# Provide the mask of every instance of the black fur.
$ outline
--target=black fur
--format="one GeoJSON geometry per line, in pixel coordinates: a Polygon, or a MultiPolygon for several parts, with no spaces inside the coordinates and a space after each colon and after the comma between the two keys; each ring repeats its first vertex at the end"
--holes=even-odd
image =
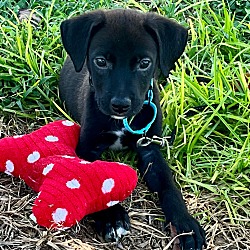
{"type": "MultiPolygon", "coordinates": [[[[103,151],[111,146],[117,139],[117,131],[124,131],[120,139],[123,145],[136,151],[138,155],[138,168],[150,190],[158,193],[161,205],[167,221],[176,227],[178,233],[193,231],[193,235],[180,238],[183,249],[201,249],[205,242],[205,234],[197,221],[188,213],[180,191],[175,186],[170,169],[163,157],[158,146],[152,144],[146,147],[137,147],[136,142],[140,137],[123,130],[122,118],[136,115],[131,126],[135,129],[139,129],[145,126],[152,118],[152,109],[148,106],[143,106],[143,102],[147,97],[147,92],[150,86],[150,80],[154,77],[153,100],[157,107],[158,114],[156,119],[147,134],[148,138],[154,135],[160,136],[162,129],[162,118],[159,100],[159,92],[156,84],[158,67],[166,77],[183,52],[187,41],[187,29],[173,21],[152,13],[145,14],[132,10],[120,10],[90,12],[65,21],[61,25],[61,31],[63,44],[69,56],[65,63],[60,75],[60,95],[70,113],[81,125],[81,132],[77,149],[78,155],[86,160],[94,161],[100,157],[103,151]]],[[[116,206],[93,215],[99,232],[108,240],[116,240],[122,234],[118,229],[129,230],[129,219],[126,212],[120,205],[116,206]]]]}

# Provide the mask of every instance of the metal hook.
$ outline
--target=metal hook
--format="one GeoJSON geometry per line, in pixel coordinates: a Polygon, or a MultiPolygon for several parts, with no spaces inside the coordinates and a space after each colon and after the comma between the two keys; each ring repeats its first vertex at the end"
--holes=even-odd
{"type": "Polygon", "coordinates": [[[154,135],[152,138],[150,138],[145,136],[141,138],[137,141],[137,146],[141,146],[144,147],[150,145],[152,143],[154,143],[161,146],[162,147],[164,147],[169,144],[167,140],[171,138],[171,136],[163,137],[159,137],[154,135]]]}

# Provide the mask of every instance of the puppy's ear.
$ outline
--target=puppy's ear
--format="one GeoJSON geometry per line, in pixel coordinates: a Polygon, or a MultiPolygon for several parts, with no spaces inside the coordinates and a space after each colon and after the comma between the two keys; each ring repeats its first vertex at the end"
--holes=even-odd
{"type": "Polygon", "coordinates": [[[105,19],[104,12],[102,11],[94,11],[63,21],[60,26],[61,32],[62,41],[65,49],[69,55],[74,65],[76,72],[78,72],[82,69],[87,53],[89,42],[94,29],[100,26],[104,23],[105,19]]]}
{"type": "Polygon", "coordinates": [[[187,41],[188,34],[188,30],[174,21],[152,13],[148,13],[145,20],[144,24],[147,31],[155,38],[159,48],[160,66],[162,73],[167,77],[170,70],[174,68],[175,63],[184,51],[187,41]]]}

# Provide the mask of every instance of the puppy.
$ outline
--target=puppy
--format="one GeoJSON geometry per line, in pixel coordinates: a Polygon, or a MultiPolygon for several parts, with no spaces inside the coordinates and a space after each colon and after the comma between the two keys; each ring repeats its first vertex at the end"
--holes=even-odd
{"type": "MultiPolygon", "coordinates": [[[[134,10],[117,9],[106,11],[98,10],[81,15],[62,22],[61,27],[61,34],[63,45],[69,56],[67,58],[61,72],[59,85],[60,95],[72,117],[81,124],[81,131],[76,153],[85,160],[93,161],[99,159],[104,150],[108,148],[119,149],[126,147],[130,148],[137,152],[138,158],[138,168],[148,187],[153,192],[157,192],[167,222],[171,222],[175,226],[178,233],[193,231],[193,235],[180,238],[182,249],[194,250],[201,249],[205,243],[205,233],[198,223],[188,212],[180,192],[176,187],[169,168],[161,153],[158,145],[138,146],[137,142],[145,133],[147,137],[161,136],[162,126],[162,115],[159,102],[159,93],[156,82],[159,69],[167,77],[174,64],[183,52],[187,41],[187,29],[173,21],[153,13],[144,14],[134,10]],[[124,127],[124,120],[132,118],[132,122],[128,125],[130,129],[124,127]]],[[[122,206],[119,204],[93,215],[97,230],[106,240],[116,241],[129,230],[130,226],[128,214],[122,206]]]]}

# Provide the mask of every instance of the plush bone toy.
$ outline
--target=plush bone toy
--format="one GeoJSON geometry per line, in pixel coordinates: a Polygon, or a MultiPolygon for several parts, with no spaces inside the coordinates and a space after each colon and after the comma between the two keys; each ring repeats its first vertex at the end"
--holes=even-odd
{"type": "Polygon", "coordinates": [[[39,193],[34,203],[32,217],[40,225],[50,228],[64,228],[71,227],[79,221],[86,215],[102,210],[120,202],[129,196],[135,187],[137,182],[137,176],[135,171],[127,165],[114,162],[96,161],[91,163],[83,160],[77,157],[75,151],[80,131],[80,127],[76,124],[66,120],[49,123],[31,134],[4,138],[0,140],[0,171],[5,173],[22,179],[35,191],[39,193]]]}

